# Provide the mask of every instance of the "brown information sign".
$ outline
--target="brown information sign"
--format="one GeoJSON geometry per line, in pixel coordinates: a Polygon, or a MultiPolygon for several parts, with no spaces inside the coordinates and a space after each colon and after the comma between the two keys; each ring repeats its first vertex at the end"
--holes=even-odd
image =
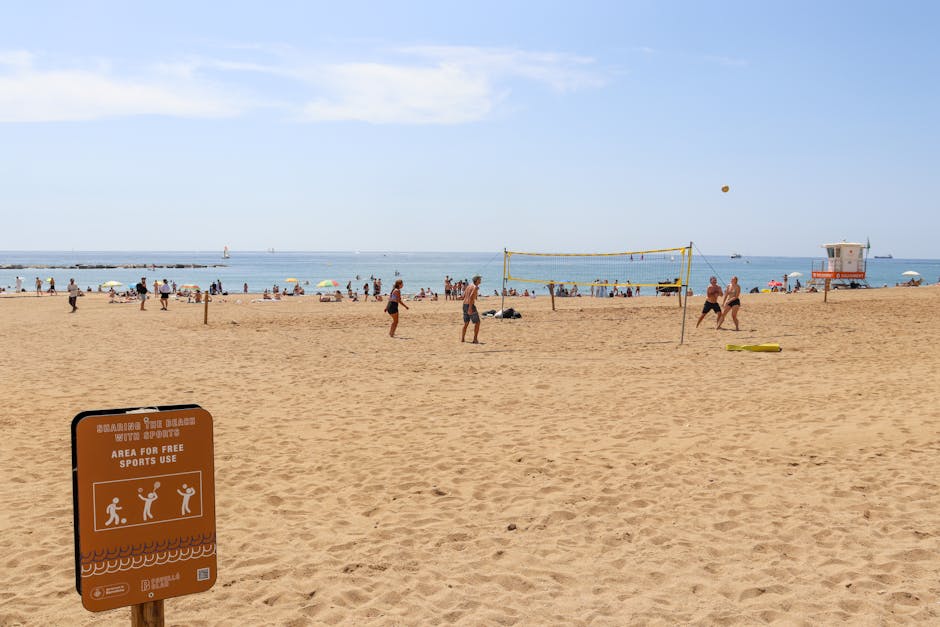
{"type": "Polygon", "coordinates": [[[216,581],[216,543],[214,490],[213,433],[211,414],[196,405],[83,412],[72,420],[73,489],[75,532],[76,585],[87,610],[101,611],[209,590],[216,581]]]}

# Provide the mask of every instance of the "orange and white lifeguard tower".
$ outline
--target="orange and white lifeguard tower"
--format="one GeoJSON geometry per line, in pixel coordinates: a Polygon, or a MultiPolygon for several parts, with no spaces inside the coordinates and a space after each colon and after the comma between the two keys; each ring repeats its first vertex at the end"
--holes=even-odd
{"type": "Polygon", "coordinates": [[[823,244],[827,252],[827,259],[813,265],[811,285],[824,281],[826,293],[831,288],[848,288],[867,287],[865,253],[867,249],[866,244],[844,242],[823,244]]]}

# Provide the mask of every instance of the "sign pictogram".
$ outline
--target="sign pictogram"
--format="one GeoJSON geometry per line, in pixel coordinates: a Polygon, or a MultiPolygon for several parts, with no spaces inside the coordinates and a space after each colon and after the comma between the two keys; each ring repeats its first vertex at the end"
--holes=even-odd
{"type": "Polygon", "coordinates": [[[87,610],[101,611],[209,590],[216,581],[216,543],[214,493],[213,431],[211,415],[197,405],[81,412],[72,421],[73,491],[75,530],[76,587],[87,610]]]}

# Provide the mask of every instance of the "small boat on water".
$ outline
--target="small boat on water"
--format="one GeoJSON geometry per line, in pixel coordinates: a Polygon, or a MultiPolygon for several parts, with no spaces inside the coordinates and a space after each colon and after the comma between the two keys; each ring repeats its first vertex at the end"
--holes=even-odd
{"type": "Polygon", "coordinates": [[[734,253],[730,255],[731,260],[732,259],[738,259],[742,257],[743,256],[739,253],[734,253]]]}
{"type": "Polygon", "coordinates": [[[224,258],[222,259],[226,259],[230,258],[229,249],[227,246],[224,246],[223,253],[222,257],[224,258]]]}
{"type": "Polygon", "coordinates": [[[889,255],[876,255],[875,254],[874,259],[893,259],[893,255],[891,254],[887,254],[889,255]]]}

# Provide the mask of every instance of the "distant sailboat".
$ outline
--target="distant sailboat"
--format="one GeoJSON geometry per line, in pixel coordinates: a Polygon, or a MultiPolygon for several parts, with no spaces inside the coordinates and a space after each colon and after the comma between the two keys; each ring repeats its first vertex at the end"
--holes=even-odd
{"type": "Polygon", "coordinates": [[[734,253],[730,255],[731,260],[732,259],[738,259],[742,257],[743,256],[739,253],[734,253]]]}
{"type": "Polygon", "coordinates": [[[230,258],[229,250],[228,246],[224,246],[223,253],[223,259],[227,259],[230,258]]]}

